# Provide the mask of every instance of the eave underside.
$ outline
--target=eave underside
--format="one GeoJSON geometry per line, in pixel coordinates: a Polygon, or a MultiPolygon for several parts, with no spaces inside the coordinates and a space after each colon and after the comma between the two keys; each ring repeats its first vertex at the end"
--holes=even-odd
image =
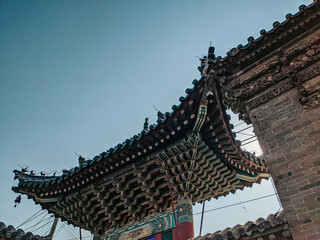
{"type": "Polygon", "coordinates": [[[113,227],[120,227],[133,220],[138,220],[155,211],[164,212],[171,204],[171,192],[174,197],[184,197],[191,198],[194,203],[225,195],[245,186],[246,182],[238,179],[235,170],[256,176],[256,182],[267,176],[268,170],[262,160],[248,155],[242,151],[234,138],[225,106],[221,103],[221,97],[215,78],[205,80],[198,85],[198,89],[182,102],[181,106],[158,128],[149,132],[133,145],[106,157],[70,176],[55,179],[30,176],[16,171],[16,176],[20,181],[19,186],[13,190],[27,195],[57,217],[95,233],[102,233],[113,227]]]}

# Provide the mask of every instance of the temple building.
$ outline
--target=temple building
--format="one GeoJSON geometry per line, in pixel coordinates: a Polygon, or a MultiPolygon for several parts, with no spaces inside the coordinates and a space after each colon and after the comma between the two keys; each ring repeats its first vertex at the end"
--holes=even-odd
{"type": "Polygon", "coordinates": [[[186,96],[180,98],[181,105],[172,107],[173,111],[165,114],[158,113],[158,124],[148,126],[147,121],[142,132],[88,161],[79,156],[79,166],[70,171],[65,172],[62,176],[35,176],[15,170],[15,178],[19,179],[19,185],[13,188],[15,192],[26,194],[44,209],[58,217],[62,220],[90,231],[101,239],[138,239],[167,231],[180,239],[193,238],[192,209],[192,204],[226,195],[269,176],[264,160],[241,150],[240,143],[235,140],[225,106],[222,102],[222,98],[217,81],[211,74],[194,81],[194,88],[186,90],[186,96]]]}
{"type": "Polygon", "coordinates": [[[283,212],[277,213],[266,218],[196,238],[200,240],[217,239],[320,239],[320,77],[320,20],[319,1],[315,1],[310,6],[301,6],[299,12],[294,15],[287,15],[284,23],[274,22],[273,29],[267,32],[263,29],[258,39],[248,38],[248,44],[233,49],[223,58],[215,56],[213,47],[209,48],[208,56],[202,59],[200,68],[201,78],[193,81],[193,87],[186,90],[186,95],[179,98],[180,104],[172,106],[172,111],[165,113],[158,112],[158,120],[156,124],[149,124],[147,119],[141,132],[88,161],[79,156],[79,166],[65,172],[60,176],[40,176],[19,170],[14,171],[18,185],[12,188],[15,192],[26,195],[55,217],[93,233],[96,240],[124,240],[128,239],[143,240],[185,240],[194,238],[192,208],[193,204],[220,197],[252,185],[272,176],[284,208],[283,212]],[[236,140],[226,111],[229,106],[241,119],[252,124],[264,152],[264,157],[260,158],[240,148],[241,143],[236,140]]]}

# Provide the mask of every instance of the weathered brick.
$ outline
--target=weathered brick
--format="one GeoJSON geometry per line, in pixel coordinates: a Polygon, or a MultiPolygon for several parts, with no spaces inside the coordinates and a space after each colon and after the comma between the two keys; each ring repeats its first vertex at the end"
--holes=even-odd
{"type": "Polygon", "coordinates": [[[305,121],[294,127],[293,128],[294,132],[295,131],[308,125],[312,123],[312,121],[310,120],[306,121],[305,121]]]}
{"type": "Polygon", "coordinates": [[[275,139],[277,139],[281,138],[290,133],[294,130],[291,129],[288,129],[288,130],[280,132],[280,133],[275,135],[275,137],[274,135],[275,139]]]}
{"type": "Polygon", "coordinates": [[[320,238],[320,234],[318,233],[307,237],[307,240],[319,240],[320,238]]]}
{"type": "Polygon", "coordinates": [[[273,178],[277,189],[294,239],[296,240],[320,239],[317,234],[320,234],[320,183],[319,179],[320,173],[320,107],[313,109],[306,109],[300,104],[299,99],[301,95],[296,87],[289,91],[276,97],[253,110],[256,117],[255,120],[259,127],[259,137],[263,142],[262,146],[263,150],[267,155],[266,160],[267,165],[273,178]]]}
{"type": "Polygon", "coordinates": [[[318,186],[320,186],[320,181],[318,181],[313,183],[303,186],[305,187],[303,187],[299,188],[299,191],[304,191],[311,188],[318,186]]]}

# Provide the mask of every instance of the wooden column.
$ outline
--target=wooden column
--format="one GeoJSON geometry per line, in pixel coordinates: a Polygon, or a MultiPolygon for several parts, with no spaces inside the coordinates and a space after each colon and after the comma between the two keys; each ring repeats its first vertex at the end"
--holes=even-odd
{"type": "Polygon", "coordinates": [[[187,240],[193,238],[194,238],[193,216],[192,213],[192,203],[191,199],[187,199],[179,198],[177,201],[176,209],[177,225],[175,229],[173,229],[173,240],[187,240]]]}

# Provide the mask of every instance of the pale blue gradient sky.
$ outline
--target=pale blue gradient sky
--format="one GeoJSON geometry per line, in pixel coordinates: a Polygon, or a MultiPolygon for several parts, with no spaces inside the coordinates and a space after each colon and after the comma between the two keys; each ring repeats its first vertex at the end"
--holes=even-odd
{"type": "MultiPolygon", "coordinates": [[[[37,172],[43,171],[59,170],[77,165],[77,159],[74,152],[90,158],[141,131],[145,117],[149,117],[152,124],[156,119],[156,113],[153,108],[153,104],[163,112],[169,111],[188,87],[192,87],[192,80],[200,77],[197,68],[199,62],[196,57],[206,53],[211,40],[216,48],[216,54],[224,56],[229,49],[240,44],[245,45],[249,36],[258,37],[261,29],[271,30],[273,21],[284,21],[286,13],[297,13],[299,4],[310,4],[312,0],[249,0],[157,1],[146,0],[134,1],[105,1],[63,0],[50,1],[32,0],[28,1],[2,0],[0,4],[0,186],[1,193],[0,221],[17,226],[40,208],[24,196],[18,208],[13,208],[13,201],[17,195],[10,190],[14,184],[12,170],[18,168],[17,164],[28,165],[37,172]]],[[[265,200],[246,205],[247,213],[239,206],[206,214],[203,233],[210,232],[260,217],[265,217],[279,208],[277,203],[273,197],[270,201],[265,200]]],[[[243,200],[272,193],[272,186],[267,182],[242,192],[237,194],[243,200]]],[[[240,201],[234,194],[216,201],[212,201],[207,205],[207,209],[240,201]]],[[[60,233],[56,240],[72,238],[65,233],[60,233]]],[[[198,215],[195,219],[196,234],[200,220],[198,215]]],[[[195,206],[195,213],[202,207],[195,206]]]]}

